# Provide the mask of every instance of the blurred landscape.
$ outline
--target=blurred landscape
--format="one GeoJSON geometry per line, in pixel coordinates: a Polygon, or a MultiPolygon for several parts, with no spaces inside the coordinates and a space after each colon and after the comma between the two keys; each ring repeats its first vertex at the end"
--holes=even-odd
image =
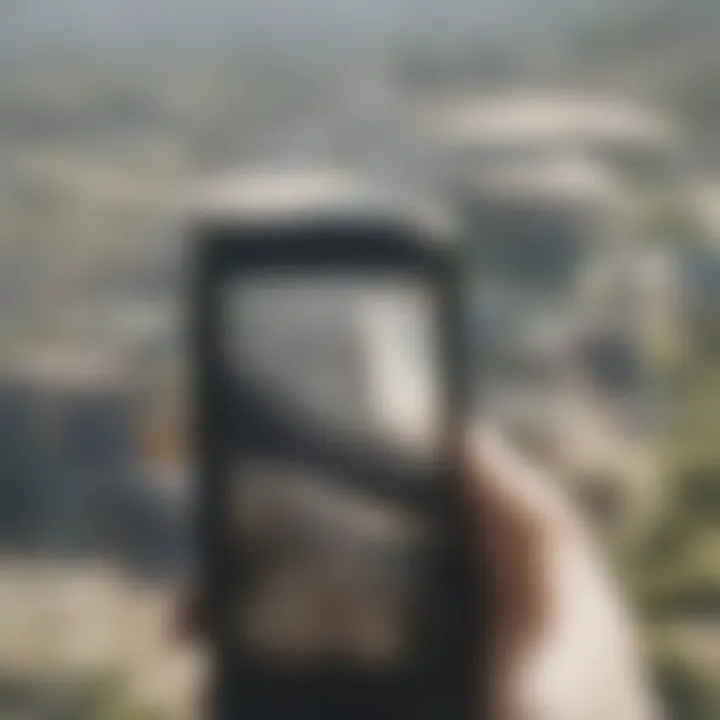
{"type": "MultiPolygon", "coordinates": [[[[188,523],[182,307],[183,257],[177,217],[178,201],[198,177],[257,163],[334,162],[461,189],[478,239],[478,327],[494,334],[497,357],[484,358],[480,408],[513,426],[517,436],[601,521],[620,574],[634,598],[658,679],[674,718],[700,720],[720,717],[720,102],[720,6],[713,0],[517,0],[492,4],[455,0],[242,0],[7,0],[0,5],[0,679],[1,718],[179,718],[193,708],[192,691],[202,660],[193,650],[170,646],[170,608],[193,566],[188,523]],[[545,215],[553,238],[568,229],[555,208],[591,204],[611,242],[577,255],[575,241],[549,247],[525,269],[482,237],[522,238],[525,231],[511,222],[530,197],[545,215]],[[592,142],[583,134],[604,116],[610,118],[592,142]],[[560,440],[587,455],[558,456],[560,440]],[[574,353],[578,327],[584,344],[580,363],[574,353]],[[559,200],[536,196],[556,186],[559,200]],[[631,126],[633,140],[614,142],[631,126]]],[[[583,214],[576,234],[595,224],[583,214]]]]}

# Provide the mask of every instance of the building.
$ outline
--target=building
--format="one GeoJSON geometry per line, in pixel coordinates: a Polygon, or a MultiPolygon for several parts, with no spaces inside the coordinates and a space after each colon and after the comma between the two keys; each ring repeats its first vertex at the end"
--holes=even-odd
{"type": "Polygon", "coordinates": [[[667,361],[678,344],[679,290],[673,259],[646,247],[647,236],[636,224],[636,208],[659,187],[670,187],[679,177],[679,136],[668,120],[646,107],[598,99],[553,97],[474,101],[432,108],[421,119],[436,150],[435,170],[454,196],[467,227],[478,280],[477,305],[486,307],[480,325],[494,324],[494,335],[483,340],[478,361],[484,411],[500,418],[526,452],[546,467],[618,536],[641,527],[640,516],[648,516],[659,495],[656,412],[653,380],[659,357],[667,361]],[[490,322],[487,306],[494,304],[503,317],[490,322]]]}

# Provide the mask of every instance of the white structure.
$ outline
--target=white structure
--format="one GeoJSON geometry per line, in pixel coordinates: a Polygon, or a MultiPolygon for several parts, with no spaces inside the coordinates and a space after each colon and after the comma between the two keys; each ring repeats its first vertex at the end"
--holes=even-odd
{"type": "Polygon", "coordinates": [[[601,163],[620,176],[635,176],[642,170],[654,173],[672,172],[676,166],[680,140],[678,131],[666,118],[649,107],[620,101],[592,98],[565,98],[554,96],[534,98],[524,97],[480,101],[471,99],[429,110],[421,115],[420,123],[455,169],[459,165],[476,173],[552,159],[578,153],[595,162],[601,163]]]}
{"type": "Polygon", "coordinates": [[[415,222],[438,231],[438,237],[447,236],[453,225],[452,219],[434,200],[424,197],[420,198],[405,189],[373,177],[357,176],[354,172],[319,166],[299,166],[291,167],[262,167],[208,183],[192,193],[189,204],[191,215],[198,219],[260,221],[288,220],[293,221],[321,216],[330,217],[395,217],[402,216],[407,222],[415,222]]]}

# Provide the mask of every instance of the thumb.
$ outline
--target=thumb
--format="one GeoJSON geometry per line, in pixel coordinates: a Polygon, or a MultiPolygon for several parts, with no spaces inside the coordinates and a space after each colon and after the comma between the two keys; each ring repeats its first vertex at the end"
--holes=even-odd
{"type": "Polygon", "coordinates": [[[492,428],[476,427],[469,430],[464,439],[465,476],[462,481],[475,532],[477,568],[486,597],[488,611],[479,641],[484,655],[488,658],[481,685],[488,689],[495,718],[512,716],[510,709],[515,703],[511,679],[525,651],[542,632],[547,620],[548,580],[544,561],[548,528],[541,504],[536,496],[526,488],[525,468],[492,428]]]}

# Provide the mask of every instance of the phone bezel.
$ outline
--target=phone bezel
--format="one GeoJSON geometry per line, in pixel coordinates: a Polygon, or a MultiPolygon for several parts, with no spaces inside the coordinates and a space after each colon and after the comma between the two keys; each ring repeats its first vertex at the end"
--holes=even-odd
{"type": "Polygon", "coordinates": [[[192,228],[190,314],[190,350],[192,370],[197,512],[196,525],[200,554],[199,579],[206,604],[217,713],[221,717],[242,693],[241,686],[257,688],[265,684],[272,693],[291,691],[317,708],[319,698],[342,700],[375,697],[394,716],[409,704],[428,708],[435,702],[442,717],[466,716],[471,708],[469,686],[474,686],[475,631],[478,591],[467,565],[471,529],[456,482],[462,469],[461,441],[470,403],[461,268],[453,238],[438,237],[437,232],[404,218],[333,218],[269,222],[232,220],[204,221],[192,228]],[[422,673],[404,677],[323,676],[304,680],[301,687],[292,687],[297,681],[250,667],[229,640],[225,600],[229,594],[226,544],[222,535],[222,508],[227,492],[221,446],[223,411],[220,304],[221,290],[228,278],[246,272],[280,269],[287,273],[346,272],[425,279],[437,299],[443,396],[442,493],[433,500],[434,511],[442,515],[458,559],[441,569],[453,612],[449,655],[422,673]]]}

